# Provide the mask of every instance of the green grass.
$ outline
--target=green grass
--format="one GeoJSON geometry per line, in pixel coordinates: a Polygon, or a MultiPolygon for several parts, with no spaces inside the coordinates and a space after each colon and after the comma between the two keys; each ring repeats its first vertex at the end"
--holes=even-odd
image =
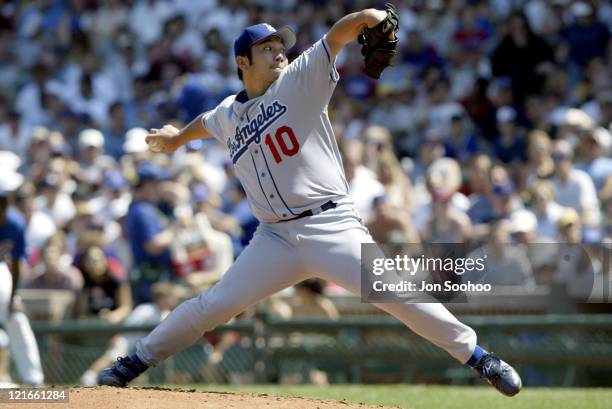
{"type": "Polygon", "coordinates": [[[325,387],[302,386],[260,385],[235,386],[231,385],[199,385],[195,388],[206,391],[261,393],[273,395],[307,397],[335,400],[346,400],[352,402],[401,407],[407,409],[555,409],[612,409],[612,389],[595,388],[591,389],[581,388],[527,388],[513,398],[504,397],[490,387],[469,387],[405,385],[336,385],[325,387]]]}

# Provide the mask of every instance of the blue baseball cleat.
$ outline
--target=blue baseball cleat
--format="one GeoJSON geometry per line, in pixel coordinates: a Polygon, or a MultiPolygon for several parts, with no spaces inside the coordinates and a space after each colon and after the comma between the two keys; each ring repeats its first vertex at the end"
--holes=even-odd
{"type": "Polygon", "coordinates": [[[507,396],[514,396],[522,389],[522,382],[519,375],[510,365],[498,358],[490,354],[486,354],[482,356],[473,369],[478,373],[481,378],[485,379],[498,390],[498,391],[507,396]]]}
{"type": "Polygon", "coordinates": [[[109,368],[102,370],[98,376],[98,384],[101,385],[121,387],[125,387],[130,382],[146,370],[149,367],[139,359],[135,353],[130,356],[116,358],[118,360],[109,368]]]}

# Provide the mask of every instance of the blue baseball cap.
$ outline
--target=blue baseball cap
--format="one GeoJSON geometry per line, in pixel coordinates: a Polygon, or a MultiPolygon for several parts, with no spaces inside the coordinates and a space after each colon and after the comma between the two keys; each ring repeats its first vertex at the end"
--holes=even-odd
{"type": "Polygon", "coordinates": [[[198,151],[202,148],[203,144],[202,140],[198,140],[191,141],[185,145],[186,149],[189,151],[198,151]]]}
{"type": "Polygon", "coordinates": [[[200,204],[206,202],[210,196],[210,192],[206,185],[202,184],[197,184],[192,187],[192,199],[195,204],[200,204]]]}
{"type": "Polygon", "coordinates": [[[234,52],[235,56],[246,54],[252,45],[265,39],[272,36],[277,36],[281,38],[286,49],[292,48],[296,41],[296,37],[292,30],[287,26],[282,27],[281,29],[277,30],[271,25],[266,23],[254,25],[245,28],[244,30],[234,43],[234,52]]]}
{"type": "Polygon", "coordinates": [[[149,162],[142,162],[138,167],[137,171],[138,177],[138,181],[141,183],[147,181],[160,181],[169,180],[172,178],[172,174],[163,168],[153,163],[149,162]]]}
{"type": "Polygon", "coordinates": [[[509,197],[515,192],[514,185],[509,181],[506,182],[494,185],[493,190],[494,194],[498,196],[507,197],[509,197]]]}
{"type": "Polygon", "coordinates": [[[115,192],[119,190],[128,186],[127,182],[120,171],[111,171],[105,174],[104,180],[105,186],[111,191],[115,192]]]}

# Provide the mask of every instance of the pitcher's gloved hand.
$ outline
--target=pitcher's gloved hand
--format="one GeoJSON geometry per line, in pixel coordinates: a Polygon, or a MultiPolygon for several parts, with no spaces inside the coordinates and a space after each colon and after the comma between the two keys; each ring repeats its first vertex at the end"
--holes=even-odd
{"type": "Polygon", "coordinates": [[[365,28],[358,37],[358,42],[362,44],[361,53],[363,55],[365,64],[365,71],[368,76],[375,79],[379,79],[382,72],[385,68],[391,65],[391,60],[397,53],[397,47],[398,41],[397,32],[399,28],[399,16],[394,4],[387,3],[386,6],[387,17],[373,28],[365,28]]]}

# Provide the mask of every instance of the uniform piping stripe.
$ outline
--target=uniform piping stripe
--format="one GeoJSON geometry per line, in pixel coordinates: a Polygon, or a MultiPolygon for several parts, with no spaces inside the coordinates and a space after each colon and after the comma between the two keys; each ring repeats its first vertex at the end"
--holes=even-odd
{"type": "Polygon", "coordinates": [[[263,149],[261,149],[261,152],[265,162],[268,173],[272,180],[274,186],[276,190],[279,197],[287,209],[292,215],[296,215],[286,203],[277,187],[272,173],[267,162],[266,156],[263,149]]]}
{"type": "Polygon", "coordinates": [[[327,42],[322,39],[321,41],[324,49],[327,55],[329,63],[331,64],[332,63],[330,53],[327,48],[326,43],[327,42]]]}
{"type": "MultiPolygon", "coordinates": [[[[332,67],[333,71],[335,69],[333,66],[330,53],[328,49],[327,50],[326,40],[322,39],[320,40],[327,55],[329,63],[332,67]]],[[[334,79],[334,77],[331,71],[330,72],[330,79],[332,82],[336,82],[334,79]]]]}
{"type": "Polygon", "coordinates": [[[260,187],[264,196],[272,211],[276,216],[279,216],[275,211],[273,207],[269,201],[266,193],[263,188],[259,175],[259,172],[256,164],[253,157],[253,154],[249,152],[254,166],[258,181],[260,187]]]}

